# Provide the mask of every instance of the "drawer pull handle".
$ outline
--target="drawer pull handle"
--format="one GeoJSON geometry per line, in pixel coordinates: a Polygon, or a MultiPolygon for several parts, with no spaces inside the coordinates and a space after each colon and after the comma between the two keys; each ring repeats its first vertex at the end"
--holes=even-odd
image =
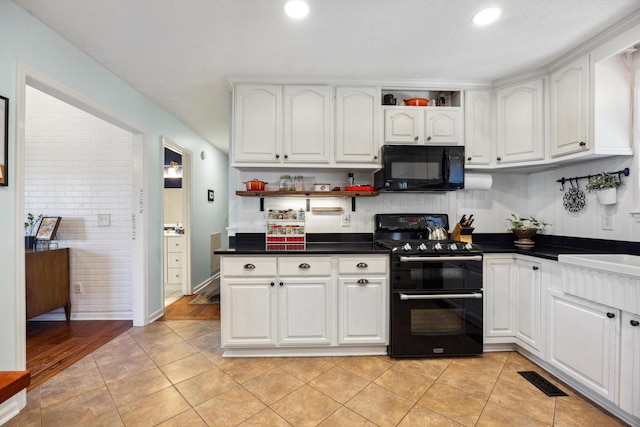
{"type": "Polygon", "coordinates": [[[366,268],[368,267],[367,263],[363,262],[361,262],[356,265],[357,268],[366,268]]]}
{"type": "Polygon", "coordinates": [[[359,279],[357,282],[358,284],[363,285],[367,285],[369,283],[367,279],[359,279]]]}
{"type": "Polygon", "coordinates": [[[607,317],[611,319],[615,317],[615,314],[610,312],[609,312],[605,315],[607,315],[607,317]]]}
{"type": "Polygon", "coordinates": [[[636,327],[640,325],[640,322],[636,321],[638,320],[631,320],[630,323],[630,325],[636,327]]]}
{"type": "Polygon", "coordinates": [[[250,264],[245,264],[243,268],[246,269],[255,269],[255,266],[256,265],[248,263],[250,264]]]}
{"type": "Polygon", "coordinates": [[[309,269],[310,267],[311,266],[307,263],[301,263],[299,266],[300,269],[309,269]]]}

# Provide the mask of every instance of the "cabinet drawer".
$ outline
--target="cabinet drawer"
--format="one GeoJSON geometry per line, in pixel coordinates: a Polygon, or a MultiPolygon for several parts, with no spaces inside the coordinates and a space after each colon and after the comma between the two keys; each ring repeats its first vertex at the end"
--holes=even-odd
{"type": "Polygon", "coordinates": [[[167,267],[170,268],[174,268],[181,267],[182,265],[182,254],[180,253],[168,253],[167,256],[167,267]]]}
{"type": "Polygon", "coordinates": [[[170,237],[168,238],[167,239],[167,252],[173,253],[174,252],[182,252],[183,248],[183,238],[179,237],[170,237]]]}
{"type": "Polygon", "coordinates": [[[331,257],[280,257],[278,260],[278,270],[280,276],[331,276],[331,257]]]}
{"type": "Polygon", "coordinates": [[[387,257],[383,256],[377,257],[343,257],[338,259],[338,270],[339,274],[386,274],[387,270],[387,257]]]}
{"type": "Polygon", "coordinates": [[[275,276],[277,272],[277,262],[275,257],[254,257],[250,258],[240,257],[223,257],[222,262],[222,274],[225,276],[241,276],[245,277],[264,276],[275,276]]]}
{"type": "Polygon", "coordinates": [[[182,283],[182,269],[180,268],[169,268],[167,272],[167,283],[182,283]]]}

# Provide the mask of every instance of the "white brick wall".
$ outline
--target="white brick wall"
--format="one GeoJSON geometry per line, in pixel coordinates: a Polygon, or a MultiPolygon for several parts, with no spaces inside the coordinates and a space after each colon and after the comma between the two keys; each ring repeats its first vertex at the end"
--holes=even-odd
{"type": "Polygon", "coordinates": [[[132,213],[132,135],[127,132],[89,114],[27,86],[25,141],[25,212],[63,217],[56,236],[59,246],[71,248],[70,253],[72,313],[77,318],[89,317],[94,318],[127,317],[132,311],[131,295],[132,279],[131,217],[132,213]],[[111,226],[98,226],[98,214],[109,214],[111,226]],[[82,284],[83,292],[77,295],[74,284],[82,284]]]}

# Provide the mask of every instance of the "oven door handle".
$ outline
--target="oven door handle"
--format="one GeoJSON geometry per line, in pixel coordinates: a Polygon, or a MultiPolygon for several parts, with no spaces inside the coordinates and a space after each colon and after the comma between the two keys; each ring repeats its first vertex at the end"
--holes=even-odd
{"type": "Polygon", "coordinates": [[[482,261],[483,258],[482,255],[476,255],[474,256],[431,256],[433,257],[425,256],[427,257],[419,256],[412,257],[410,256],[400,256],[400,262],[431,262],[454,261],[482,261]]]}
{"type": "Polygon", "coordinates": [[[471,293],[469,294],[440,294],[418,295],[414,295],[400,294],[400,300],[420,300],[443,299],[443,298],[450,299],[460,299],[469,298],[482,299],[482,293],[471,293]]]}

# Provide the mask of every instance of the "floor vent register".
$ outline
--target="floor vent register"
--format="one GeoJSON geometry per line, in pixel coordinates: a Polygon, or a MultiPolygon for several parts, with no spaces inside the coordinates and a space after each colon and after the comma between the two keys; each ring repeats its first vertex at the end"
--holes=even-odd
{"type": "Polygon", "coordinates": [[[519,374],[531,383],[548,396],[568,396],[567,394],[551,383],[534,371],[518,371],[519,374]]]}

